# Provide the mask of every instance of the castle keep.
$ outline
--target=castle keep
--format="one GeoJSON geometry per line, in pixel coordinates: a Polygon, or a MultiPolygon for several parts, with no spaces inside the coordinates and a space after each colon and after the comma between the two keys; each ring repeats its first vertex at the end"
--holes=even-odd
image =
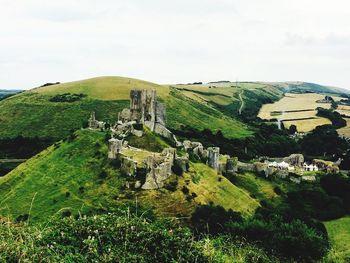
{"type": "Polygon", "coordinates": [[[165,105],[157,101],[157,97],[156,90],[131,90],[130,95],[130,108],[123,109],[119,117],[122,122],[135,121],[139,123],[143,124],[151,130],[161,134],[166,137],[171,137],[171,132],[165,128],[166,113],[165,112],[165,105]]]}

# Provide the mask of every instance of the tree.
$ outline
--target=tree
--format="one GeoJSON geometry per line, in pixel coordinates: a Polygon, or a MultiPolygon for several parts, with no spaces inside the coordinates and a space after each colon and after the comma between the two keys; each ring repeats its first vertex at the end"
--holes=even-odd
{"type": "Polygon", "coordinates": [[[289,127],[289,133],[291,134],[295,134],[297,131],[297,126],[293,124],[289,127]]]}

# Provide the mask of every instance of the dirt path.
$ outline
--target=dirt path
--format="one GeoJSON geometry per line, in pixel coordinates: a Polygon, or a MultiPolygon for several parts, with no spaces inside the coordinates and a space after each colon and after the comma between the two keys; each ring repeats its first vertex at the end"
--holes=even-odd
{"type": "Polygon", "coordinates": [[[239,110],[239,114],[240,116],[244,107],[244,101],[242,97],[243,91],[243,89],[239,94],[239,98],[241,102],[241,104],[239,110]]]}
{"type": "Polygon", "coordinates": [[[21,163],[26,161],[28,159],[0,159],[0,163],[21,163]]]}

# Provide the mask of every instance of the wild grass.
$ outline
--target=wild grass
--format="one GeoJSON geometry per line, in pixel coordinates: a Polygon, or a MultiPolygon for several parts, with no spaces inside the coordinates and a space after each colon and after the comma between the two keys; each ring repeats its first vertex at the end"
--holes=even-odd
{"type": "Polygon", "coordinates": [[[177,223],[170,219],[156,219],[144,215],[144,213],[135,214],[135,210],[128,207],[126,211],[118,210],[111,213],[87,217],[69,218],[54,218],[48,224],[32,226],[27,224],[17,225],[2,219],[0,225],[0,262],[7,262],[144,262],[227,262],[268,262],[280,262],[279,260],[256,246],[243,241],[239,241],[227,236],[212,237],[208,236],[199,239],[195,238],[190,229],[177,223]]]}
{"type": "Polygon", "coordinates": [[[157,95],[163,98],[167,96],[169,92],[169,86],[163,86],[149,82],[130,78],[106,76],[107,77],[100,77],[77,81],[55,85],[35,89],[32,91],[47,95],[53,95],[66,93],[87,94],[91,98],[102,100],[130,100],[130,89],[154,89],[157,91],[157,95]]]}
{"type": "Polygon", "coordinates": [[[349,262],[350,260],[350,216],[330,221],[324,223],[331,241],[332,248],[329,253],[324,262],[349,262]]]}

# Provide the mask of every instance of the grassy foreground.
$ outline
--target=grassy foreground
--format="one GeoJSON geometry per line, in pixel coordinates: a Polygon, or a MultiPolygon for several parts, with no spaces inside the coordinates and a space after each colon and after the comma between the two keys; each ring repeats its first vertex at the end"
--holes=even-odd
{"type": "Polygon", "coordinates": [[[15,225],[4,220],[0,225],[0,262],[17,262],[21,261],[30,262],[279,262],[275,258],[253,245],[243,242],[236,241],[224,236],[195,239],[189,228],[178,225],[175,221],[152,219],[133,212],[128,209],[107,214],[88,217],[55,219],[45,226],[15,225]]]}

